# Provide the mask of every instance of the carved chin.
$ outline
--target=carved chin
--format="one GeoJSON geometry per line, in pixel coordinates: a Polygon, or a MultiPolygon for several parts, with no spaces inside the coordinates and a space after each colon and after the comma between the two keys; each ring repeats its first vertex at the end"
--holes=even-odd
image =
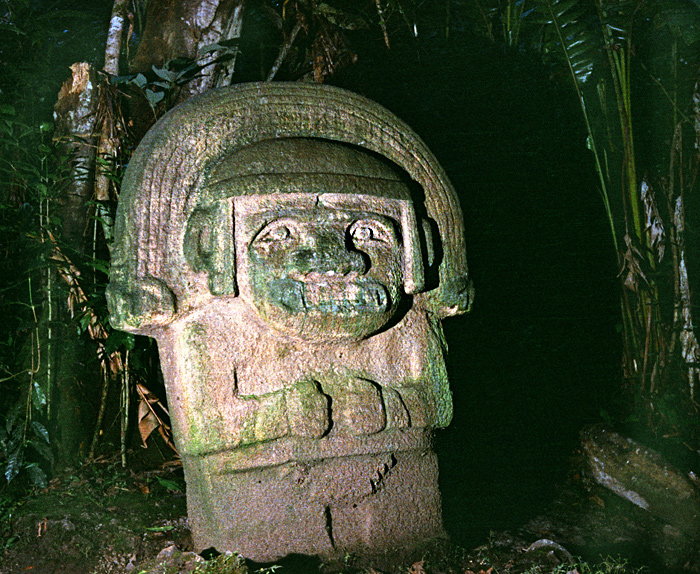
{"type": "Polygon", "coordinates": [[[382,314],[389,310],[391,303],[391,299],[387,288],[373,280],[363,279],[348,282],[344,280],[307,283],[287,278],[273,280],[269,286],[269,293],[272,303],[281,307],[288,313],[329,313],[345,315],[382,314]]]}

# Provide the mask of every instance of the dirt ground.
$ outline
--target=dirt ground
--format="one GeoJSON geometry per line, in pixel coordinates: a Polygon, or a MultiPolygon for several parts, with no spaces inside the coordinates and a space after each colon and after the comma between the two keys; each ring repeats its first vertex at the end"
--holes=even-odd
{"type": "MultiPolygon", "coordinates": [[[[0,574],[30,573],[35,574],[175,574],[181,572],[220,572],[233,574],[306,573],[329,571],[330,567],[312,559],[287,560],[273,565],[255,564],[235,555],[212,552],[197,555],[193,551],[186,515],[185,487],[181,469],[177,462],[164,465],[156,470],[123,469],[117,460],[101,459],[53,479],[47,487],[18,499],[0,491],[0,574]]],[[[632,515],[611,522],[608,515],[618,502],[579,484],[568,484],[546,517],[538,517],[514,535],[505,532],[494,533],[477,548],[465,549],[446,543],[427,551],[421,561],[381,569],[362,563],[361,557],[348,557],[346,563],[335,567],[344,573],[371,574],[508,574],[553,572],[573,574],[623,573],[635,571],[615,562],[593,567],[575,560],[561,541],[583,547],[595,538],[632,540],[653,531],[663,532],[663,525],[651,524],[645,516],[632,515]],[[578,518],[574,520],[569,516],[573,511],[578,518]]],[[[697,571],[690,562],[676,564],[679,572],[697,571]]]]}

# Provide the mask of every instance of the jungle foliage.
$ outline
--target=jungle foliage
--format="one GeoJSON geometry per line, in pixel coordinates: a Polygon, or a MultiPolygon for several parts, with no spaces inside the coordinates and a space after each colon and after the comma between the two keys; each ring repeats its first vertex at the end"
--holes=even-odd
{"type": "Polygon", "coordinates": [[[608,219],[611,241],[617,255],[621,295],[622,377],[630,397],[629,416],[638,417],[657,435],[677,435],[694,442],[698,440],[696,391],[700,378],[700,349],[695,333],[688,262],[698,255],[692,240],[697,244],[697,231],[687,213],[697,215],[697,177],[700,164],[700,99],[698,43],[700,39],[700,12],[693,2],[573,2],[569,0],[545,0],[523,10],[524,3],[509,3],[510,10],[521,17],[503,24],[504,42],[527,41],[542,53],[545,62],[561,66],[557,72],[568,78],[578,99],[587,134],[586,144],[592,154],[601,198],[608,219]]]}
{"type": "MultiPolygon", "coordinates": [[[[22,473],[36,485],[44,484],[53,464],[66,465],[96,455],[102,447],[118,449],[126,465],[130,432],[137,430],[145,444],[157,429],[166,448],[170,441],[155,348],[149,341],[111,330],[103,295],[108,278],[111,229],[122,173],[138,140],[160,115],[196,90],[244,80],[290,80],[329,81],[356,61],[354,46],[368,34],[389,48],[399,42],[429,43],[439,37],[449,42],[458,36],[497,45],[504,51],[539,56],[554,82],[567,86],[580,108],[597,183],[610,231],[610,242],[618,263],[620,290],[620,330],[623,340],[622,381],[628,392],[628,404],[614,415],[640,421],[655,435],[672,437],[696,450],[700,445],[697,422],[700,350],[695,334],[697,310],[691,292],[698,289],[698,169],[700,165],[700,7],[690,0],[634,1],[611,0],[451,0],[423,3],[410,0],[330,1],[318,0],[221,2],[229,11],[220,37],[205,43],[150,44],[148,17],[158,0],[102,1],[77,11],[61,1],[4,0],[0,7],[0,305],[4,319],[0,341],[0,459],[5,484],[22,473]],[[55,72],[83,59],[90,63],[94,93],[91,102],[92,131],[86,135],[54,130],[51,114],[59,83],[55,72]],[[88,190],[81,206],[84,216],[68,208],[77,182],[88,190]],[[71,224],[80,231],[75,242],[67,231],[71,224]],[[216,76],[216,83],[200,88],[208,76],[216,76]]],[[[199,5],[197,0],[188,0],[183,9],[199,5]]]]}

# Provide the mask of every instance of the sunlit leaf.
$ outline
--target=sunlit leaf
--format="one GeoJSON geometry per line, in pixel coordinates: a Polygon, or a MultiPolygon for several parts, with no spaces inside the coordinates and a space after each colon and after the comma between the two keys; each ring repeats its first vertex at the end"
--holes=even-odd
{"type": "Polygon", "coordinates": [[[180,484],[174,481],[166,479],[156,476],[156,478],[160,485],[164,487],[169,490],[177,492],[181,492],[185,489],[180,484]]]}
{"type": "Polygon", "coordinates": [[[596,11],[594,3],[583,3],[576,0],[544,0],[537,5],[537,9],[533,14],[533,20],[545,26],[545,41],[542,47],[542,52],[562,59],[569,64],[577,81],[586,82],[593,72],[597,63],[607,65],[607,58],[604,47],[604,42],[599,15],[596,11]]]}
{"type": "Polygon", "coordinates": [[[48,430],[38,421],[32,421],[32,427],[34,430],[36,435],[44,439],[47,443],[50,442],[48,430]]]}
{"type": "Polygon", "coordinates": [[[39,381],[35,379],[32,389],[32,403],[35,408],[43,410],[47,403],[47,396],[45,391],[39,381]]]}
{"type": "Polygon", "coordinates": [[[12,481],[19,473],[21,469],[22,459],[22,453],[20,449],[18,449],[8,455],[7,460],[5,466],[4,474],[5,478],[8,483],[12,481]]]}

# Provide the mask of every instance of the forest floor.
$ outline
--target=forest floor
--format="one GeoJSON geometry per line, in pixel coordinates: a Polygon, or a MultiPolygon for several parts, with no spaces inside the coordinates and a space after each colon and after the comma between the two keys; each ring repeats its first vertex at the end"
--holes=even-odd
{"type": "MultiPolygon", "coordinates": [[[[0,491],[0,574],[30,573],[35,574],[173,574],[185,572],[243,574],[292,573],[310,574],[329,570],[315,560],[283,561],[274,565],[255,564],[235,555],[194,554],[187,522],[184,480],[178,463],[167,464],[155,470],[123,469],[117,460],[101,459],[53,479],[47,487],[17,500],[0,491]]],[[[380,569],[349,558],[339,571],[357,574],[480,574],[520,573],[621,574],[640,571],[620,560],[601,559],[588,564],[572,557],[565,545],[574,544],[572,551],[596,544],[595,539],[618,540],[622,545],[641,540],[648,549],[663,535],[663,526],[636,509],[587,484],[574,472],[546,515],[534,519],[516,533],[492,533],[479,547],[467,549],[446,543],[426,553],[420,561],[380,569]]],[[[697,564],[674,559],[675,569],[665,571],[697,572],[697,564]]],[[[674,549],[671,554],[680,557],[682,549],[674,549]]]]}

